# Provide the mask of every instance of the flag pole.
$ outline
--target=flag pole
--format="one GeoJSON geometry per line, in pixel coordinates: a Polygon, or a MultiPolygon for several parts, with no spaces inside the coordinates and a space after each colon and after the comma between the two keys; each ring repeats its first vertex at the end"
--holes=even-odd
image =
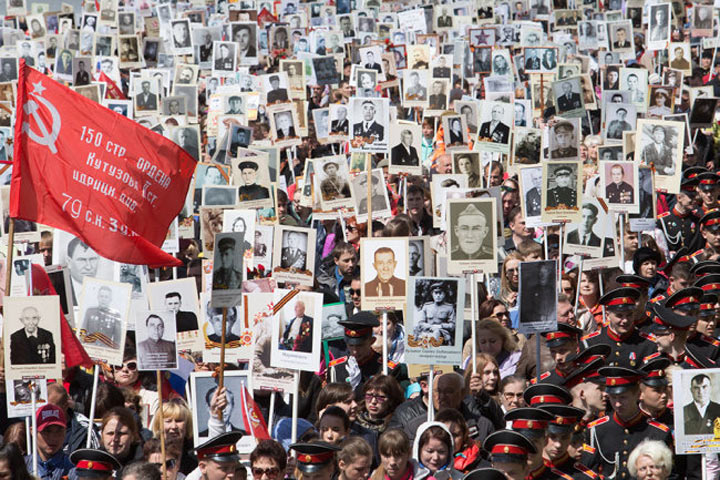
{"type": "MultiPolygon", "coordinates": [[[[4,296],[10,296],[12,269],[12,265],[14,250],[15,218],[9,218],[8,235],[8,248],[5,267],[6,269],[5,289],[4,296]]],[[[0,344],[0,352],[2,352],[4,341],[5,329],[3,329],[0,344]]],[[[4,354],[0,356],[0,368],[4,368],[4,354]]],[[[32,291],[32,284],[31,289],[32,291]]]]}
{"type": "Polygon", "coordinates": [[[372,195],[372,161],[371,157],[367,154],[365,154],[367,174],[367,211],[368,215],[367,222],[367,234],[368,238],[373,238],[372,225],[372,203],[371,199],[372,195]]]}
{"type": "MultiPolygon", "coordinates": [[[[226,333],[227,315],[227,307],[223,307],[222,326],[221,340],[220,361],[218,376],[218,392],[223,388],[224,384],[224,376],[225,354],[226,333]]],[[[223,412],[221,408],[218,413],[218,418],[223,421],[223,412]]]]}
{"type": "Polygon", "coordinates": [[[388,375],[388,347],[387,342],[388,328],[388,313],[385,309],[382,316],[382,351],[383,371],[383,375],[388,375]]]}
{"type": "Polygon", "coordinates": [[[164,420],[162,389],[162,383],[161,370],[156,370],[156,377],[158,393],[158,406],[157,415],[159,415],[159,427],[161,450],[162,463],[161,467],[162,475],[162,479],[166,480],[167,476],[166,461],[166,447],[165,443],[164,420]]]}
{"type": "Polygon", "coordinates": [[[32,429],[32,459],[33,475],[38,476],[38,455],[37,446],[38,440],[37,423],[36,408],[37,410],[36,393],[37,386],[34,380],[30,386],[31,394],[31,401],[32,415],[31,419],[32,429]]]}
{"type": "Polygon", "coordinates": [[[274,419],[276,396],[277,395],[276,390],[272,390],[270,399],[270,403],[268,417],[268,431],[272,433],[272,428],[274,419]]]}
{"type": "Polygon", "coordinates": [[[299,370],[294,370],[294,381],[293,379],[294,389],[292,401],[292,411],[291,434],[291,439],[292,443],[297,442],[297,424],[299,404],[299,391],[300,375],[299,370]]]}
{"type": "Polygon", "coordinates": [[[96,407],[96,394],[98,386],[99,380],[99,368],[97,364],[94,364],[93,375],[93,384],[89,416],[88,432],[87,435],[86,448],[91,448],[92,430],[94,426],[94,419],[96,407]]]}

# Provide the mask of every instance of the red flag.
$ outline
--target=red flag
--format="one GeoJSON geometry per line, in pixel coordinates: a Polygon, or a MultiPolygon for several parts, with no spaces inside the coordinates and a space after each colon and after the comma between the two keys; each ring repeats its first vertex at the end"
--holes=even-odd
{"type": "Polygon", "coordinates": [[[248,392],[247,388],[243,385],[241,392],[242,409],[244,424],[256,441],[270,439],[270,438],[265,421],[259,408],[248,392]]]}
{"type": "Polygon", "coordinates": [[[33,221],[58,228],[77,236],[102,256],[118,262],[148,265],[152,267],[181,265],[180,261],[160,249],[170,224],[182,207],[197,162],[187,152],[167,139],[67,88],[27,66],[21,60],[16,113],[14,156],[10,200],[10,216],[33,221]]]}
{"type": "Polygon", "coordinates": [[[120,99],[125,100],[126,98],[122,91],[114,81],[101,70],[99,77],[98,76],[99,81],[106,83],[105,99],[120,99]]]}
{"type": "MultiPolygon", "coordinates": [[[[93,362],[72,330],[61,310],[60,313],[61,338],[62,352],[64,356],[65,367],[70,368],[76,366],[83,366],[90,369],[93,365],[93,362]]],[[[43,267],[32,263],[31,268],[32,288],[33,290],[32,295],[38,296],[53,295],[57,295],[48,275],[43,267]]]]}

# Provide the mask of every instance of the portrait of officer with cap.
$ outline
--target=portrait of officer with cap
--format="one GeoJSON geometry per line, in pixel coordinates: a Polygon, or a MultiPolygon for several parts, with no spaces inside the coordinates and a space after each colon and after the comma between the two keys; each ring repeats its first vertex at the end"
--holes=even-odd
{"type": "Polygon", "coordinates": [[[559,208],[568,209],[577,208],[577,203],[578,193],[576,188],[577,182],[577,173],[573,165],[562,164],[553,167],[547,166],[552,172],[554,184],[550,189],[550,181],[548,178],[548,187],[546,201],[546,207],[551,208],[559,208]]]}
{"type": "Polygon", "coordinates": [[[493,260],[494,252],[492,248],[494,231],[492,224],[494,220],[492,213],[492,203],[474,200],[476,201],[453,201],[449,202],[450,214],[450,223],[452,230],[450,259],[455,261],[472,260],[493,260]]]}
{"type": "Polygon", "coordinates": [[[577,158],[578,154],[576,128],[571,122],[563,120],[554,125],[551,131],[551,146],[550,159],[556,159],[577,158]]]}
{"type": "Polygon", "coordinates": [[[239,187],[239,202],[266,199],[270,199],[270,194],[269,189],[257,184],[257,178],[259,166],[257,162],[253,160],[242,160],[238,166],[243,184],[243,185],[239,187]]]}
{"type": "Polygon", "coordinates": [[[234,233],[223,233],[215,235],[216,245],[213,262],[213,279],[212,290],[236,290],[241,288],[243,277],[243,258],[244,252],[242,245],[245,239],[236,237],[244,237],[244,234],[234,233]]]}
{"type": "Polygon", "coordinates": [[[434,281],[417,279],[415,283],[414,341],[418,342],[424,337],[428,337],[434,346],[455,346],[455,336],[457,321],[455,305],[457,304],[457,281],[451,280],[434,281]]]}
{"type": "MultiPolygon", "coordinates": [[[[383,191],[384,184],[381,180],[382,177],[373,172],[371,176],[372,182],[371,195],[372,209],[373,213],[389,210],[389,206],[383,191]]],[[[367,201],[367,173],[354,176],[353,183],[353,190],[355,194],[356,206],[356,211],[359,215],[368,214],[367,201]]]]}

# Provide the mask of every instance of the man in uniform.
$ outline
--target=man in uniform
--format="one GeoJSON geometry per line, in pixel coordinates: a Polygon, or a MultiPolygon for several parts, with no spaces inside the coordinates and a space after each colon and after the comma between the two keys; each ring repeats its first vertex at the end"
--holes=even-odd
{"type": "Polygon", "coordinates": [[[510,127],[502,122],[504,112],[504,108],[500,105],[493,105],[491,113],[491,121],[485,122],[481,124],[479,132],[479,139],[497,143],[508,144],[510,133],[510,127]]]}
{"type": "Polygon", "coordinates": [[[338,163],[334,161],[327,161],[323,166],[323,170],[327,175],[327,177],[321,181],[320,186],[321,193],[325,201],[347,198],[351,196],[349,185],[345,179],[338,177],[338,163]]]}
{"type": "Polygon", "coordinates": [[[235,265],[236,254],[235,252],[236,244],[235,239],[228,237],[223,237],[218,242],[218,248],[219,258],[214,267],[212,288],[215,290],[235,290],[241,288],[242,280],[242,265],[235,265]]]}
{"type": "Polygon", "coordinates": [[[234,478],[234,473],[240,461],[236,448],[236,444],[243,436],[243,432],[226,432],[204,443],[195,449],[198,462],[199,477],[191,474],[195,478],[199,478],[202,480],[225,480],[228,478],[234,478]]]}
{"type": "Polygon", "coordinates": [[[362,113],[363,117],[362,121],[353,125],[353,135],[356,137],[374,137],[377,142],[382,142],[384,138],[384,126],[378,123],[375,119],[376,111],[376,107],[374,102],[370,100],[366,100],[362,102],[362,113]]]}
{"type": "MultiPolygon", "coordinates": [[[[362,385],[373,376],[382,372],[383,368],[382,361],[382,355],[371,348],[375,340],[373,333],[373,328],[379,327],[380,323],[375,315],[368,311],[360,311],[346,320],[338,322],[344,329],[344,340],[348,352],[334,351],[335,359],[330,362],[330,368],[335,371],[336,382],[350,383],[355,391],[361,391],[362,385]]],[[[388,361],[388,372],[405,388],[409,382],[405,364],[397,364],[388,361]]]]}
{"type": "MultiPolygon", "coordinates": [[[[487,437],[483,443],[483,450],[489,453],[492,467],[503,472],[507,479],[512,480],[525,480],[528,476],[529,471],[528,460],[529,455],[536,455],[538,451],[531,441],[521,434],[512,430],[501,430],[493,433],[487,437]]],[[[531,421],[534,424],[539,424],[540,422],[531,421]]]]}
{"type": "Polygon", "coordinates": [[[622,287],[610,291],[600,298],[599,303],[605,307],[608,324],[607,326],[582,338],[584,348],[601,343],[610,345],[612,350],[607,360],[608,365],[634,368],[642,363],[642,359],[656,352],[657,346],[650,339],[648,335],[637,330],[635,326],[637,308],[636,303],[641,294],[638,290],[633,288],[622,287]]]}
{"type": "Polygon", "coordinates": [[[226,43],[220,43],[219,46],[219,55],[216,56],[214,63],[214,70],[230,71],[233,69],[235,58],[231,54],[229,45],[226,43]]]}
{"type": "Polygon", "coordinates": [[[605,196],[609,203],[618,204],[630,204],[634,203],[634,192],[631,185],[624,181],[624,169],[620,164],[616,164],[611,167],[611,172],[612,182],[606,186],[605,196]]]}
{"type": "Polygon", "coordinates": [[[706,213],[713,209],[716,209],[720,207],[718,200],[718,194],[720,194],[720,176],[711,171],[705,171],[698,174],[697,177],[698,183],[696,188],[698,199],[701,203],[700,210],[706,213]]]}
{"type": "Polygon", "coordinates": [[[575,189],[569,187],[573,179],[572,170],[569,166],[560,166],[554,169],[555,187],[548,189],[547,194],[547,207],[556,208],[571,208],[576,206],[577,202],[577,193],[575,189]]]}
{"type": "Polygon", "coordinates": [[[527,191],[525,202],[526,213],[528,217],[533,217],[541,214],[541,201],[542,179],[542,172],[540,168],[533,168],[530,174],[533,187],[527,191]]]}
{"type": "Polygon", "coordinates": [[[281,252],[281,260],[280,264],[281,268],[290,269],[288,268],[305,269],[306,267],[306,251],[301,250],[301,234],[290,230],[287,237],[287,246],[282,247],[281,252]]]}
{"type": "Polygon", "coordinates": [[[314,480],[330,480],[335,477],[335,453],[340,450],[339,446],[334,445],[324,442],[314,442],[312,443],[294,443],[289,447],[296,452],[297,457],[297,468],[302,474],[303,478],[311,478],[314,480]]]}
{"type": "Polygon", "coordinates": [[[254,160],[244,160],[238,165],[244,185],[239,187],[239,202],[264,199],[270,199],[270,194],[268,188],[261,186],[256,183],[257,177],[257,172],[259,165],[254,160]]]}
{"type": "Polygon", "coordinates": [[[690,70],[690,64],[687,59],[684,58],[684,52],[683,47],[679,46],[674,49],[674,56],[670,63],[670,68],[677,70],[690,70]]]}
{"type": "Polygon", "coordinates": [[[585,413],[583,409],[571,406],[558,404],[542,405],[539,408],[553,415],[553,419],[548,422],[547,439],[543,453],[546,460],[544,465],[554,471],[561,471],[565,478],[571,478],[575,480],[594,480],[599,477],[596,473],[569,455],[568,451],[575,429],[585,413]]]}
{"type": "Polygon", "coordinates": [[[267,94],[267,104],[270,105],[279,102],[283,102],[288,101],[287,89],[283,88],[280,88],[280,79],[278,75],[273,75],[269,77],[269,82],[271,86],[271,90],[267,94]]]}
{"type": "Polygon", "coordinates": [[[572,92],[572,83],[569,81],[567,81],[562,83],[563,94],[558,97],[558,106],[559,112],[566,112],[582,108],[582,103],[580,94],[572,92]]]}
{"type": "Polygon", "coordinates": [[[427,99],[427,89],[421,85],[418,72],[413,71],[410,75],[410,84],[407,88],[406,93],[406,99],[408,100],[423,101],[427,99]]]}
{"type": "Polygon", "coordinates": [[[147,339],[138,343],[138,359],[140,368],[153,368],[158,369],[173,368],[177,363],[175,343],[162,338],[164,334],[164,322],[160,316],[152,314],[146,318],[147,339]]]}
{"type": "Polygon", "coordinates": [[[611,139],[622,140],[622,136],[624,131],[630,131],[634,129],[631,124],[625,120],[627,113],[627,108],[621,107],[616,110],[616,116],[617,118],[609,122],[607,130],[606,137],[611,139]]]}
{"type": "Polygon", "coordinates": [[[97,335],[102,343],[113,349],[120,349],[120,345],[122,330],[122,317],[120,313],[110,306],[112,299],[112,292],[110,288],[106,286],[101,286],[98,291],[98,306],[88,308],[83,319],[82,329],[84,333],[85,338],[97,335]]]}
{"type": "Polygon", "coordinates": [[[313,318],[305,314],[306,307],[304,301],[298,300],[295,304],[294,309],[295,315],[287,324],[285,328],[279,345],[279,349],[308,353],[312,353],[313,339],[313,318]]]}
{"type": "Polygon", "coordinates": [[[645,374],[640,383],[640,409],[650,418],[666,425],[672,426],[674,421],[672,408],[668,408],[668,387],[669,383],[665,375],[665,371],[671,363],[669,359],[663,356],[658,352],[655,357],[648,360],[643,365],[640,370],[645,374]]]}
{"type": "Polygon", "coordinates": [[[575,131],[574,127],[570,122],[564,121],[560,121],[553,128],[557,145],[557,148],[551,151],[551,159],[574,158],[578,156],[578,151],[575,145],[574,147],[575,131]]]}
{"type": "Polygon", "coordinates": [[[645,376],[642,371],[621,367],[603,367],[598,370],[598,374],[605,377],[606,392],[614,412],[612,415],[600,418],[588,424],[592,446],[596,449],[587,466],[607,477],[613,477],[619,480],[629,479],[628,463],[629,455],[638,444],[646,439],[663,441],[672,449],[673,440],[670,427],[657,421],[651,420],[640,410],[638,403],[640,392],[638,382],[645,376]]]}
{"type": "Polygon", "coordinates": [[[56,363],[56,354],[54,340],[51,332],[38,326],[41,317],[37,309],[31,305],[23,309],[20,318],[20,322],[25,326],[11,334],[10,353],[10,364],[15,365],[46,364],[56,363]]]}
{"type": "Polygon", "coordinates": [[[458,244],[453,247],[450,255],[452,260],[458,260],[493,259],[493,254],[492,249],[484,244],[485,239],[490,231],[487,218],[474,204],[468,204],[466,208],[460,212],[453,226],[453,231],[458,244]]]}
{"type": "Polygon", "coordinates": [[[677,252],[682,246],[689,246],[690,242],[695,238],[698,219],[694,212],[694,200],[696,195],[695,188],[698,183],[698,179],[694,176],[690,178],[686,170],[684,174],[686,178],[682,182],[680,191],[676,196],[676,200],[675,204],[670,211],[658,215],[657,226],[663,233],[669,249],[671,253],[677,252]]]}
{"type": "MultiPolygon", "coordinates": [[[[371,199],[373,212],[377,212],[386,208],[385,198],[381,190],[378,189],[379,180],[376,176],[372,175],[372,194],[371,199]]],[[[366,183],[367,185],[367,174],[359,178],[358,184],[360,188],[356,190],[356,195],[359,193],[357,201],[358,205],[357,213],[361,215],[368,213],[366,191],[367,193],[366,183]]]]}
{"type": "Polygon", "coordinates": [[[91,478],[95,480],[110,480],[114,478],[113,472],[122,470],[122,466],[118,460],[112,455],[102,450],[94,449],[78,449],[71,453],[69,459],[75,466],[70,472],[69,478],[91,478]]]}
{"type": "Polygon", "coordinates": [[[418,314],[414,332],[414,339],[417,343],[424,336],[429,334],[439,345],[453,346],[454,342],[456,323],[455,307],[450,303],[446,302],[447,294],[445,285],[441,282],[433,283],[431,287],[432,302],[427,302],[422,305],[418,314]]]}

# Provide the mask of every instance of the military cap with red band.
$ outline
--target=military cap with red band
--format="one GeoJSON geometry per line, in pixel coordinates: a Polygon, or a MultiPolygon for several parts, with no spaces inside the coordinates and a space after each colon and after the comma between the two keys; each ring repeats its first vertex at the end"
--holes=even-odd
{"type": "Polygon", "coordinates": [[[609,344],[602,343],[596,344],[586,348],[577,353],[568,356],[566,361],[574,363],[576,365],[583,365],[591,362],[597,358],[605,359],[612,353],[612,348],[609,344]]]}
{"type": "Polygon", "coordinates": [[[562,386],[568,389],[570,389],[579,384],[585,382],[591,382],[597,384],[604,384],[604,378],[598,374],[598,369],[605,365],[604,357],[598,356],[591,360],[587,363],[583,364],[571,372],[564,380],[562,386]]]}
{"type": "Polygon", "coordinates": [[[552,432],[558,432],[562,433],[573,430],[575,426],[585,414],[584,410],[575,407],[562,405],[544,405],[546,406],[539,407],[553,415],[553,419],[549,425],[548,430],[552,432]]]}
{"type": "Polygon", "coordinates": [[[702,289],[704,293],[709,293],[720,294],[720,274],[707,274],[696,281],[693,286],[698,287],[702,289]]]}
{"type": "Polygon", "coordinates": [[[491,453],[493,461],[498,461],[498,456],[501,456],[503,460],[516,461],[524,464],[527,459],[527,455],[531,453],[537,453],[536,447],[521,433],[510,430],[501,430],[493,433],[488,436],[483,443],[483,450],[491,453]]]}
{"type": "Polygon", "coordinates": [[[695,264],[690,268],[690,272],[694,274],[698,277],[702,277],[709,274],[720,274],[720,265],[717,261],[709,260],[703,260],[695,264]]]}
{"type": "Polygon", "coordinates": [[[335,453],[340,450],[340,447],[324,442],[314,442],[312,443],[297,443],[290,445],[290,448],[296,451],[297,455],[297,467],[301,472],[309,474],[314,473],[324,468],[328,465],[334,462],[335,453]]]}
{"type": "Polygon", "coordinates": [[[78,478],[108,479],[113,478],[113,471],[119,471],[122,467],[119,461],[112,455],[104,451],[96,449],[78,449],[71,453],[70,458],[71,462],[75,465],[75,473],[78,478]]]}
{"type": "Polygon", "coordinates": [[[715,188],[720,180],[720,176],[719,176],[713,172],[707,171],[701,173],[697,175],[698,184],[698,188],[706,191],[715,188]]]}
{"type": "Polygon", "coordinates": [[[626,311],[635,309],[637,301],[641,295],[640,291],[636,289],[627,287],[620,287],[622,288],[617,288],[607,293],[600,298],[599,303],[605,306],[608,311],[626,311]]]}
{"type": "Polygon", "coordinates": [[[680,331],[688,330],[696,321],[696,317],[684,315],[677,313],[674,308],[669,308],[662,305],[654,304],[653,309],[655,315],[654,320],[657,325],[653,326],[655,330],[667,329],[682,330],[680,331]]]}
{"type": "Polygon", "coordinates": [[[338,324],[344,328],[345,343],[348,345],[356,345],[364,343],[364,341],[372,336],[373,328],[379,326],[380,323],[376,315],[368,311],[361,311],[351,316],[348,320],[339,321],[338,324]]]}
{"type": "Polygon", "coordinates": [[[640,367],[641,371],[645,372],[646,376],[642,380],[643,383],[649,386],[667,386],[669,383],[666,377],[666,370],[671,363],[670,359],[664,356],[659,356],[648,361],[640,367]]]}
{"type": "Polygon", "coordinates": [[[553,418],[550,414],[538,408],[526,407],[521,407],[508,411],[505,415],[504,419],[511,422],[511,428],[516,431],[521,430],[534,430],[543,431],[547,428],[548,424],[553,418]]]}
{"type": "Polygon", "coordinates": [[[691,311],[695,311],[699,309],[699,301],[703,294],[703,290],[699,287],[690,287],[684,288],[675,292],[666,299],[663,303],[664,306],[674,310],[691,311]]]}
{"type": "Polygon", "coordinates": [[[715,307],[718,302],[718,295],[709,293],[705,293],[700,300],[700,309],[698,313],[698,318],[714,317],[716,313],[715,307]]]}
{"type": "Polygon", "coordinates": [[[528,406],[537,406],[541,404],[568,404],[572,402],[572,396],[568,390],[559,386],[547,383],[540,383],[529,386],[523,393],[524,400],[528,406]]]}
{"type": "Polygon", "coordinates": [[[630,274],[622,274],[617,276],[615,280],[621,287],[634,288],[640,290],[647,290],[650,285],[650,281],[638,275],[630,274]]]}
{"type": "Polygon", "coordinates": [[[640,380],[645,376],[644,372],[638,370],[622,367],[603,367],[598,370],[599,374],[605,377],[606,392],[609,394],[620,394],[637,385],[640,380]]]}
{"type": "Polygon", "coordinates": [[[700,223],[702,228],[707,230],[716,231],[720,228],[720,209],[712,209],[707,213],[700,219],[700,223]]]}
{"type": "Polygon", "coordinates": [[[579,338],[582,334],[582,330],[563,323],[558,323],[557,330],[545,333],[544,335],[546,342],[548,348],[554,348],[559,347],[569,342],[578,342],[579,338]]]}
{"type": "Polygon", "coordinates": [[[217,436],[197,447],[195,450],[198,460],[212,460],[218,462],[235,462],[239,461],[239,456],[236,448],[236,444],[243,436],[245,432],[227,432],[217,436]]]}

